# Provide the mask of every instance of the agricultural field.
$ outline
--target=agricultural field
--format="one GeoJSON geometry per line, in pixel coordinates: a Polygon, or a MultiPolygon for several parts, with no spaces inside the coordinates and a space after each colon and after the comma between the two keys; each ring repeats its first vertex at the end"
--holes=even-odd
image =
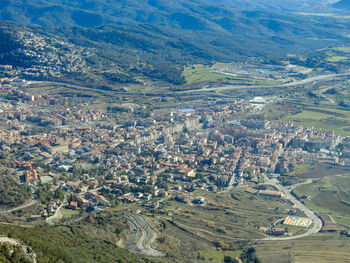
{"type": "Polygon", "coordinates": [[[350,172],[350,167],[344,167],[340,166],[321,163],[302,163],[300,164],[294,164],[294,169],[288,173],[280,177],[280,181],[285,185],[290,185],[308,182],[313,179],[319,179],[327,176],[334,175],[339,175],[346,174],[350,172]]]}
{"type": "Polygon", "coordinates": [[[313,127],[323,129],[334,130],[334,132],[340,135],[345,136],[350,136],[350,111],[325,107],[307,106],[300,109],[297,113],[293,113],[281,119],[283,121],[292,121],[296,124],[306,127],[313,127]]]}
{"type": "MultiPolygon", "coordinates": [[[[196,191],[192,193],[192,197],[202,196],[208,202],[204,205],[198,205],[191,203],[186,204],[170,199],[164,202],[163,208],[166,212],[166,214],[149,215],[149,220],[158,231],[161,234],[156,243],[156,247],[177,258],[181,257],[200,258],[202,262],[221,262],[216,259],[221,259],[226,255],[234,256],[240,248],[240,244],[247,240],[262,239],[268,237],[260,227],[271,228],[287,216],[287,212],[292,206],[292,204],[282,199],[278,199],[258,197],[246,194],[240,189],[236,189],[232,192],[217,194],[205,191],[196,191]],[[217,249],[223,251],[218,253],[217,249]]],[[[294,227],[289,227],[289,233],[299,233],[304,231],[303,229],[294,227]]]]}
{"type": "Polygon", "coordinates": [[[338,233],[331,232],[333,233],[324,232],[326,233],[319,233],[304,239],[281,241],[257,242],[254,246],[256,249],[258,258],[263,262],[286,263],[294,262],[297,263],[312,263],[316,262],[325,263],[331,262],[344,263],[349,262],[350,252],[348,248],[350,244],[350,238],[344,237],[338,233]]]}
{"type": "Polygon", "coordinates": [[[212,72],[212,70],[224,63],[218,63],[212,66],[198,64],[184,68],[183,75],[186,81],[186,85],[189,85],[197,83],[226,81],[224,82],[231,84],[245,85],[249,84],[262,85],[273,85],[280,84],[280,82],[275,81],[247,78],[235,76],[231,76],[212,72]]]}
{"type": "Polygon", "coordinates": [[[301,185],[293,190],[294,194],[303,200],[305,204],[313,210],[322,213],[330,215],[336,224],[342,225],[350,228],[350,175],[348,174],[346,175],[334,175],[325,177],[321,179],[314,180],[312,183],[308,184],[301,185]]]}
{"type": "Polygon", "coordinates": [[[211,73],[211,68],[210,66],[202,65],[194,65],[196,66],[186,67],[183,72],[183,76],[185,77],[186,83],[187,84],[191,84],[200,82],[211,81],[215,81],[221,79],[226,79],[226,76],[224,75],[219,74],[215,73],[211,73]]]}

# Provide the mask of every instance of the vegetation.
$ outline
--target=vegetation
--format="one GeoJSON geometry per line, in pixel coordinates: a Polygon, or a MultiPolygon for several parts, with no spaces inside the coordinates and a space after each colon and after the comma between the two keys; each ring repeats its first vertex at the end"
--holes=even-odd
{"type": "Polygon", "coordinates": [[[5,263],[32,263],[31,259],[30,261],[26,256],[24,256],[20,248],[13,247],[13,246],[6,243],[2,243],[4,244],[0,244],[0,262],[5,263]]]}
{"type": "Polygon", "coordinates": [[[20,240],[25,244],[31,247],[37,255],[37,259],[38,263],[61,262],[68,262],[72,263],[79,262],[130,262],[152,262],[151,260],[143,259],[138,256],[132,254],[125,249],[120,248],[116,245],[122,234],[121,230],[126,227],[120,217],[109,218],[112,215],[93,215],[85,221],[80,224],[72,226],[43,227],[27,228],[24,229],[16,226],[0,226],[0,235],[10,235],[14,238],[20,240]]]}
{"type": "Polygon", "coordinates": [[[332,176],[328,176],[309,184],[302,185],[293,190],[294,194],[301,199],[316,211],[331,214],[335,221],[341,224],[345,225],[350,226],[350,222],[347,218],[350,213],[350,175],[334,175],[332,176]]]}
{"type": "Polygon", "coordinates": [[[21,205],[22,204],[31,197],[31,192],[30,188],[25,185],[22,185],[16,182],[11,176],[7,175],[0,175],[0,193],[1,191],[0,200],[0,207],[4,207],[9,208],[21,205]]]}

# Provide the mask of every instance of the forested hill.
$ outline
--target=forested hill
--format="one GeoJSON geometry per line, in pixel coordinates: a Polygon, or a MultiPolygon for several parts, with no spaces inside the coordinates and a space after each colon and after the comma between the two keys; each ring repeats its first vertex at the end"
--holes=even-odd
{"type": "MultiPolygon", "coordinates": [[[[81,60],[85,62],[77,64],[86,66],[87,77],[77,73],[71,77],[75,78],[118,82],[125,83],[137,82],[138,77],[160,80],[173,84],[183,84],[184,80],[181,74],[183,66],[190,64],[226,62],[256,58],[268,58],[292,54],[301,54],[325,47],[350,44],[348,20],[329,16],[323,17],[315,16],[311,17],[297,14],[296,10],[306,10],[313,4],[320,6],[327,4],[326,0],[317,2],[312,0],[282,0],[278,6],[274,0],[237,1],[223,0],[194,0],[182,1],[150,0],[146,1],[136,0],[105,1],[79,0],[1,0],[0,5],[0,19],[13,21],[17,24],[5,23],[4,37],[0,37],[0,60],[19,66],[29,67],[41,60],[23,57],[19,52],[28,49],[10,37],[21,25],[25,25],[30,32],[54,39],[62,39],[67,43],[73,43],[78,48],[89,49],[89,55],[81,52],[81,60]],[[94,72],[87,72],[88,67],[93,68],[94,72]]],[[[61,67],[67,62],[62,55],[61,67]]],[[[65,54],[55,52],[51,51],[55,54],[65,54]]]]}
{"type": "Polygon", "coordinates": [[[183,1],[179,0],[111,0],[107,1],[101,0],[2,0],[0,3],[0,19],[9,20],[25,24],[35,24],[47,26],[77,26],[90,27],[99,26],[105,24],[124,24],[133,22],[150,23],[170,27],[201,29],[211,28],[217,30],[220,25],[216,20],[222,18],[238,18],[239,14],[242,10],[287,11],[320,12],[328,8],[330,0],[282,0],[278,1],[272,0],[192,0],[183,1]]]}

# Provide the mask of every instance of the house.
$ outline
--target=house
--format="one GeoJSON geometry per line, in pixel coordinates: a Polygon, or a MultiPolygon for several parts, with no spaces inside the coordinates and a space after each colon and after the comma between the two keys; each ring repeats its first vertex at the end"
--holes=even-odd
{"type": "Polygon", "coordinates": [[[276,236],[283,235],[285,234],[285,230],[282,228],[274,228],[271,230],[271,234],[276,236]]]}
{"type": "Polygon", "coordinates": [[[74,201],[71,201],[69,204],[69,208],[75,210],[78,208],[78,203],[74,201]]]}
{"type": "Polygon", "coordinates": [[[152,203],[148,203],[144,206],[154,209],[159,208],[159,203],[157,202],[150,202],[152,203]]]}
{"type": "Polygon", "coordinates": [[[246,187],[245,192],[249,194],[257,195],[259,192],[257,189],[253,188],[247,188],[246,187]]]}
{"type": "Polygon", "coordinates": [[[194,178],[196,175],[196,173],[194,169],[188,168],[183,169],[179,170],[179,173],[184,176],[187,177],[189,177],[194,178]]]}
{"type": "Polygon", "coordinates": [[[263,190],[260,190],[259,193],[259,195],[267,197],[281,198],[286,196],[280,191],[263,190]]]}
{"type": "Polygon", "coordinates": [[[99,196],[98,194],[94,196],[94,198],[97,203],[97,204],[107,206],[111,205],[110,204],[110,203],[104,196],[100,195],[99,196]]]}
{"type": "Polygon", "coordinates": [[[133,196],[129,195],[124,195],[126,196],[121,197],[121,199],[123,202],[132,203],[133,203],[137,201],[137,198],[133,196]]]}
{"type": "Polygon", "coordinates": [[[82,197],[78,196],[76,198],[80,203],[81,201],[81,205],[84,207],[90,206],[89,205],[89,201],[82,197]]]}

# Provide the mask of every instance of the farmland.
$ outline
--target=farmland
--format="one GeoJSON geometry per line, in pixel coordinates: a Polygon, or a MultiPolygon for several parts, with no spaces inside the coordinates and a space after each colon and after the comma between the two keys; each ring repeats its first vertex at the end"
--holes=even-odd
{"type": "Polygon", "coordinates": [[[313,183],[302,185],[294,189],[294,194],[300,198],[304,198],[304,203],[316,211],[324,213],[331,215],[335,222],[345,226],[350,226],[350,195],[349,191],[350,187],[350,175],[334,175],[332,176],[328,176],[321,179],[314,180],[313,183]]]}
{"type": "MultiPolygon", "coordinates": [[[[232,193],[228,192],[219,194],[199,190],[192,193],[192,197],[201,196],[205,198],[207,203],[204,205],[197,205],[190,203],[185,205],[177,201],[170,199],[165,202],[163,208],[167,210],[167,215],[159,214],[155,216],[150,215],[149,219],[154,222],[154,226],[160,232],[160,238],[158,239],[157,248],[177,257],[197,257],[199,252],[202,262],[218,262],[217,259],[222,259],[224,255],[237,255],[236,251],[240,249],[241,244],[247,242],[244,240],[259,239],[266,238],[268,235],[264,233],[263,228],[269,229],[282,220],[287,216],[287,211],[293,206],[287,201],[279,199],[258,197],[246,194],[240,189],[235,189],[232,193]],[[224,250],[217,253],[217,249],[224,250]],[[171,242],[172,246],[168,247],[171,242]]],[[[305,229],[289,227],[289,233],[302,233],[305,229]]]]}
{"type": "Polygon", "coordinates": [[[350,111],[320,106],[321,107],[310,106],[306,106],[296,113],[292,113],[289,115],[281,119],[283,121],[292,121],[299,125],[306,127],[313,127],[323,129],[334,130],[337,134],[341,135],[346,136],[350,135],[350,111]]]}

